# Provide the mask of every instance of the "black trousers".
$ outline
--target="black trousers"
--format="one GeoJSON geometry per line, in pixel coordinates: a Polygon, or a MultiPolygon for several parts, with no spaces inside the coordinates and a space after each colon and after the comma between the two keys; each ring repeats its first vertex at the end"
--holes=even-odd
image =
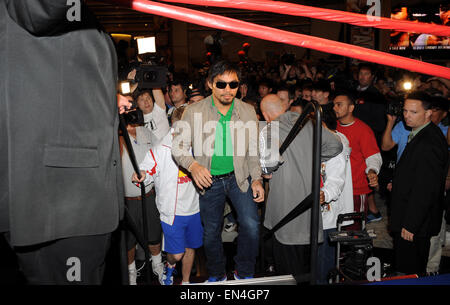
{"type": "Polygon", "coordinates": [[[18,257],[19,265],[29,285],[65,285],[70,284],[99,285],[102,283],[105,263],[105,258],[111,243],[111,233],[106,234],[65,238],[37,245],[22,247],[15,247],[14,249],[18,257]]]}
{"type": "Polygon", "coordinates": [[[413,240],[412,242],[404,240],[399,232],[395,232],[393,237],[394,247],[394,254],[395,270],[402,273],[409,274],[415,274],[422,275],[426,273],[426,268],[428,260],[430,245],[430,237],[422,237],[414,236],[413,240]]]}
{"type": "Polygon", "coordinates": [[[306,274],[310,272],[310,252],[311,250],[310,245],[286,245],[279,242],[274,235],[273,242],[273,251],[275,262],[275,267],[278,274],[283,275],[291,274],[295,276],[306,274]]]}

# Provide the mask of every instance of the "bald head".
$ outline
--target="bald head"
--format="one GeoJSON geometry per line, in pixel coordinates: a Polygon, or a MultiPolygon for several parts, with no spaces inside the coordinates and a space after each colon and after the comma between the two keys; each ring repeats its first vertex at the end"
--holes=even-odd
{"type": "Polygon", "coordinates": [[[270,122],[278,117],[285,112],[285,107],[282,100],[275,94],[267,94],[261,101],[260,108],[263,115],[267,122],[270,122]]]}

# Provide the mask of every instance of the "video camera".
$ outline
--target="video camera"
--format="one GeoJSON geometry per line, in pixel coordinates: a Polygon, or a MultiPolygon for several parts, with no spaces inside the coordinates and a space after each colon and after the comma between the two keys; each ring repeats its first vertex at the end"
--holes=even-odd
{"type": "MultiPolygon", "coordinates": [[[[133,124],[144,124],[144,119],[143,112],[138,108],[137,101],[133,99],[131,102],[131,107],[129,107],[127,112],[122,114],[123,119],[124,118],[126,125],[133,124]]],[[[120,83],[120,94],[124,96],[130,96],[132,95],[129,81],[124,81],[120,83]]]]}
{"type": "Polygon", "coordinates": [[[168,70],[168,68],[164,66],[156,65],[156,48],[155,37],[138,37],[136,39],[138,51],[138,55],[143,59],[143,63],[140,63],[136,69],[136,75],[135,80],[138,84],[138,89],[144,90],[145,89],[162,88],[166,86],[168,70]]]}
{"type": "Polygon", "coordinates": [[[403,100],[402,100],[398,98],[394,99],[390,99],[388,102],[387,108],[386,110],[387,114],[395,116],[400,117],[403,115],[403,100]]]}

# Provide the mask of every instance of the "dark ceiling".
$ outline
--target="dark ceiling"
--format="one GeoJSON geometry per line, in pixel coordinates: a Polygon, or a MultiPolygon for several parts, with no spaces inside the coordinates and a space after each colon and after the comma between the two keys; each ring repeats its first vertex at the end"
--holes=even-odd
{"type": "MultiPolygon", "coordinates": [[[[126,33],[136,35],[157,31],[164,31],[164,27],[160,26],[166,18],[138,12],[128,8],[110,4],[106,1],[85,0],[87,4],[100,22],[105,28],[107,32],[122,33],[126,33]]],[[[240,10],[224,8],[219,8],[199,6],[166,3],[166,4],[185,7],[206,12],[254,23],[280,28],[287,26],[300,26],[309,25],[309,18],[290,16],[285,15],[280,19],[280,15],[256,11],[240,10]]],[[[291,2],[299,3],[303,1],[286,1],[291,2]]],[[[192,24],[191,27],[198,27],[192,24]]],[[[331,1],[321,1],[324,2],[333,2],[331,1]]]]}
{"type": "MultiPolygon", "coordinates": [[[[107,0],[86,0],[87,4],[97,17],[107,32],[114,33],[125,33],[135,35],[140,35],[155,32],[167,31],[169,27],[165,26],[168,20],[162,17],[142,13],[116,5],[109,4],[107,0]]],[[[281,15],[255,11],[241,10],[200,6],[165,3],[168,4],[186,7],[210,13],[268,26],[280,28],[287,27],[296,27],[309,26],[309,18],[298,17],[285,15],[281,17],[281,15]]],[[[311,0],[299,1],[292,0],[287,2],[296,3],[320,7],[325,7],[331,5],[345,9],[345,0],[311,0]]],[[[410,0],[406,1],[396,0],[391,0],[391,6],[397,6],[403,4],[411,5],[437,3],[443,2],[438,0],[410,0]]],[[[199,28],[198,26],[190,25],[191,28],[199,28]]]]}

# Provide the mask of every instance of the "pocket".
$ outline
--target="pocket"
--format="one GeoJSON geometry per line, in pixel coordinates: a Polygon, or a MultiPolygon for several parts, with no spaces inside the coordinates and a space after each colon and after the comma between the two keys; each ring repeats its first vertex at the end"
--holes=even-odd
{"type": "Polygon", "coordinates": [[[98,152],[97,148],[64,147],[58,146],[46,146],[44,150],[44,165],[48,167],[80,168],[91,168],[99,166],[99,161],[98,152]]]}

